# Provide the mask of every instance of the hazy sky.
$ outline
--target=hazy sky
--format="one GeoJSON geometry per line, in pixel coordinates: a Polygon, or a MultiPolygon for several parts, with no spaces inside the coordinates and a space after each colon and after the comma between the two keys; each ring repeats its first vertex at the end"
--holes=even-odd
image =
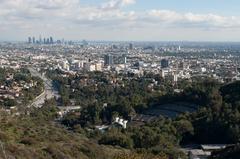
{"type": "Polygon", "coordinates": [[[0,0],[0,40],[26,40],[28,36],[34,36],[38,38],[40,34],[43,36],[52,36],[59,39],[63,38],[71,40],[79,40],[83,39],[92,40],[124,40],[153,41],[170,41],[174,40],[203,41],[240,41],[240,0],[0,0]]]}

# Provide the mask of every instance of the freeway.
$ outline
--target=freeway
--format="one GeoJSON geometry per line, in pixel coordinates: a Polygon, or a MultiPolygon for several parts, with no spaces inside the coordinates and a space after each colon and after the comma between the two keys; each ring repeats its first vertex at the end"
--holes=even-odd
{"type": "MultiPolygon", "coordinates": [[[[48,79],[45,75],[40,74],[38,71],[33,68],[28,68],[32,76],[40,77],[43,80],[44,84],[44,90],[42,94],[41,94],[33,100],[31,104],[28,105],[28,107],[34,107],[38,108],[42,107],[45,101],[45,100],[49,99],[54,98],[54,97],[59,98],[60,96],[58,92],[59,91],[54,90],[53,83],[52,85],[52,80],[48,79]]],[[[62,115],[70,111],[73,111],[81,109],[81,107],[79,106],[62,106],[58,105],[57,107],[59,108],[62,115]]]]}
{"type": "Polygon", "coordinates": [[[50,99],[55,97],[58,98],[59,96],[58,92],[53,88],[52,81],[50,79],[46,78],[46,76],[41,74],[36,70],[34,68],[30,67],[29,70],[33,77],[34,76],[39,77],[43,80],[44,84],[44,89],[43,93],[39,95],[39,96],[34,99],[34,101],[27,107],[33,107],[31,106],[38,107],[42,107],[42,106],[44,103],[46,99],[50,99]]]}

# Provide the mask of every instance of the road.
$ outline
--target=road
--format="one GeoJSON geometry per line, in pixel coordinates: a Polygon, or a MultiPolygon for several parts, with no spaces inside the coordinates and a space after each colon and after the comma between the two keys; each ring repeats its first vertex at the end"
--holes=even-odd
{"type": "MultiPolygon", "coordinates": [[[[60,96],[57,90],[54,90],[53,83],[52,85],[52,80],[48,79],[45,75],[41,75],[38,71],[32,68],[28,68],[32,76],[40,77],[43,81],[44,83],[44,90],[42,94],[35,98],[35,99],[32,103],[27,106],[30,107],[34,107],[38,108],[42,107],[46,99],[50,99],[55,98],[53,97],[59,98],[60,96]]],[[[57,106],[60,110],[61,113],[64,114],[70,111],[73,111],[81,109],[81,107],[79,106],[57,106]]]]}
{"type": "Polygon", "coordinates": [[[33,77],[34,76],[39,77],[43,80],[44,84],[44,92],[36,98],[35,99],[28,107],[33,107],[31,106],[38,107],[42,107],[46,99],[50,99],[55,97],[59,97],[59,95],[57,91],[53,88],[52,82],[49,78],[48,80],[45,75],[41,75],[38,71],[32,68],[29,68],[29,70],[33,77]]]}

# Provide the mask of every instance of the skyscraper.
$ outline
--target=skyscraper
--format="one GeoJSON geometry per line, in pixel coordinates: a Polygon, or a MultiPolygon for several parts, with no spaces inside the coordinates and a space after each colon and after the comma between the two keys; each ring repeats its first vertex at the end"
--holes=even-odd
{"type": "Polygon", "coordinates": [[[181,46],[178,46],[178,51],[181,51],[181,46]]]}
{"type": "Polygon", "coordinates": [[[86,46],[88,45],[88,42],[85,40],[83,40],[82,43],[85,47],[86,46]]]}
{"type": "Polygon", "coordinates": [[[109,54],[107,55],[105,55],[104,60],[104,64],[105,66],[109,66],[113,65],[113,56],[109,54]]]}
{"type": "Polygon", "coordinates": [[[133,48],[133,44],[131,42],[129,45],[129,50],[132,50],[133,48]]]}
{"type": "Polygon", "coordinates": [[[53,41],[53,37],[50,37],[50,44],[51,44],[55,43],[53,41]]]}
{"type": "Polygon", "coordinates": [[[39,39],[39,43],[42,44],[42,38],[40,34],[39,39]]]}
{"type": "Polygon", "coordinates": [[[35,38],[36,37],[32,37],[32,43],[35,44],[36,43],[35,38]]]}
{"type": "Polygon", "coordinates": [[[165,68],[169,67],[169,61],[166,59],[162,59],[161,62],[161,68],[165,68]]]}
{"type": "Polygon", "coordinates": [[[125,55],[123,55],[123,64],[127,64],[127,56],[125,55]]]}
{"type": "Polygon", "coordinates": [[[31,44],[32,42],[32,38],[30,37],[28,37],[28,43],[31,44]]]}

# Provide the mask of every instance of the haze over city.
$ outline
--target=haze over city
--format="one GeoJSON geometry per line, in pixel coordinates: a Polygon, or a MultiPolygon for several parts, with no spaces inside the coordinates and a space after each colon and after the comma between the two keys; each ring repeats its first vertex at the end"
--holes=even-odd
{"type": "Polygon", "coordinates": [[[59,38],[64,38],[70,40],[78,40],[85,39],[90,40],[127,41],[240,41],[240,17],[239,8],[240,2],[237,0],[187,0],[150,0],[66,0],[0,0],[0,21],[1,41],[24,41],[29,36],[53,36],[59,38]]]}
{"type": "Polygon", "coordinates": [[[0,0],[0,159],[240,159],[240,21],[239,0],[0,0]]]}

